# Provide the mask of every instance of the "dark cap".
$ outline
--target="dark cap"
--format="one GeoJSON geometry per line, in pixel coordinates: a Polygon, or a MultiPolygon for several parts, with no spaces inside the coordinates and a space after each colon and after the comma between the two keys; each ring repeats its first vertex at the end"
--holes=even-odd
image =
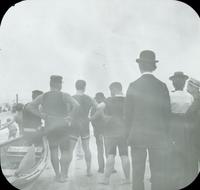
{"type": "Polygon", "coordinates": [[[33,90],[32,93],[32,97],[36,97],[44,93],[42,92],[44,91],[37,90],[33,90]]]}
{"type": "Polygon", "coordinates": [[[103,92],[97,92],[95,96],[95,100],[96,99],[100,98],[105,99],[105,96],[103,92]]]}
{"type": "Polygon", "coordinates": [[[54,83],[62,83],[62,81],[63,77],[58,75],[53,75],[50,77],[50,81],[54,83]]]}
{"type": "Polygon", "coordinates": [[[182,72],[180,71],[176,72],[175,72],[173,76],[169,77],[170,78],[168,79],[173,81],[175,79],[180,78],[184,80],[187,80],[189,77],[182,72]]]}

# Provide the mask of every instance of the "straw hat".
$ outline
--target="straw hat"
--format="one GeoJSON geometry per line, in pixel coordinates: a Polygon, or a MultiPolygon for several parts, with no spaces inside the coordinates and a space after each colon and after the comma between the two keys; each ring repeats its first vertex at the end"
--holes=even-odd
{"type": "Polygon", "coordinates": [[[182,78],[183,80],[187,80],[189,77],[182,72],[180,71],[176,72],[175,72],[173,76],[169,77],[169,79],[173,81],[174,79],[178,78],[182,78]]]}

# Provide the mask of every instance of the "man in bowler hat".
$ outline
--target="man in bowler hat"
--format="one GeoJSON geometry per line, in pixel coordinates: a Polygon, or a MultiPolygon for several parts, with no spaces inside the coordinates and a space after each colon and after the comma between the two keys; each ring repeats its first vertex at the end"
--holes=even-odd
{"type": "Polygon", "coordinates": [[[140,53],[140,57],[136,61],[138,64],[141,73],[141,77],[134,82],[130,83],[129,87],[127,91],[125,103],[125,115],[126,125],[128,128],[128,142],[131,147],[132,163],[132,189],[137,190],[144,190],[144,181],[145,167],[147,155],[148,150],[150,168],[151,172],[151,190],[164,190],[169,189],[167,181],[167,171],[166,164],[167,153],[166,149],[168,140],[168,122],[170,115],[170,101],[169,92],[165,83],[162,82],[154,76],[153,71],[156,70],[156,64],[157,62],[154,51],[146,50],[140,53]]]}

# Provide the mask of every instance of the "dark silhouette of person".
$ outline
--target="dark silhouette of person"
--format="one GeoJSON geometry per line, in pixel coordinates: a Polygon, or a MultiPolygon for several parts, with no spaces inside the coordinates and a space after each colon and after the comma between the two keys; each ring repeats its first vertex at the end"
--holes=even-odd
{"type": "MultiPolygon", "coordinates": [[[[104,173],[105,166],[104,153],[106,151],[104,145],[104,137],[105,123],[101,115],[97,117],[92,119],[92,116],[95,117],[96,109],[93,107],[90,114],[91,116],[91,123],[93,127],[94,133],[94,135],[96,139],[97,152],[98,166],[99,166],[98,171],[100,173],[104,173]]],[[[95,96],[95,99],[98,104],[105,102],[105,98],[106,99],[103,93],[101,92],[97,92],[95,96]]]]}
{"type": "Polygon", "coordinates": [[[170,135],[173,141],[173,152],[172,157],[173,155],[171,166],[172,164],[172,173],[174,184],[176,189],[181,189],[185,187],[191,183],[191,170],[192,152],[193,154],[192,148],[193,148],[191,143],[190,134],[192,128],[192,124],[188,116],[188,111],[193,103],[193,99],[192,95],[185,90],[185,84],[189,77],[182,72],[179,71],[174,73],[174,75],[169,78],[172,82],[174,89],[170,94],[172,115],[170,131],[170,135]]]}
{"type": "Polygon", "coordinates": [[[169,184],[167,178],[168,165],[166,161],[168,154],[167,152],[169,139],[168,137],[169,125],[168,121],[170,116],[170,101],[169,92],[166,84],[161,81],[154,76],[153,71],[156,70],[156,65],[157,61],[154,52],[150,50],[145,50],[140,53],[140,57],[136,61],[138,64],[141,73],[141,77],[129,85],[126,95],[125,108],[125,117],[126,125],[128,129],[127,137],[128,139],[128,143],[131,147],[132,165],[132,189],[137,190],[144,190],[144,183],[145,165],[147,157],[147,150],[148,152],[150,169],[151,171],[151,190],[160,190],[169,189],[169,184]]]}
{"type": "MultiPolygon", "coordinates": [[[[27,144],[37,144],[41,143],[41,136],[39,135],[40,131],[41,128],[42,130],[42,121],[40,117],[35,115],[28,110],[27,107],[29,103],[28,103],[24,105],[23,112],[23,121],[22,119],[23,134],[27,141],[27,144]]],[[[32,101],[36,99],[39,95],[43,94],[43,92],[39,90],[33,90],[32,93],[32,101]]]]}
{"type": "Polygon", "coordinates": [[[50,78],[50,91],[40,95],[34,100],[28,104],[27,109],[32,113],[37,116],[41,117],[45,122],[45,130],[47,134],[47,137],[49,144],[51,156],[51,161],[53,168],[55,172],[55,180],[59,182],[67,182],[67,161],[69,145],[69,130],[70,124],[77,110],[79,105],[77,101],[71,96],[67,93],[61,92],[62,86],[62,76],[56,75],[52,75],[50,78]],[[59,148],[61,153],[61,157],[59,161],[59,148]]]}
{"type": "MultiPolygon", "coordinates": [[[[24,106],[23,113],[23,123],[22,123],[24,130],[32,129],[36,129],[41,126],[42,122],[40,117],[35,115],[30,112],[29,111],[27,108],[27,107],[29,103],[28,103],[24,106]]],[[[43,92],[39,90],[33,90],[32,93],[32,101],[36,99],[39,95],[43,94],[43,92]]]]}
{"type": "Polygon", "coordinates": [[[200,160],[200,142],[199,138],[200,134],[200,81],[197,80],[193,78],[190,78],[187,85],[187,91],[193,96],[194,100],[192,104],[187,113],[188,117],[189,117],[191,126],[190,137],[192,145],[193,152],[192,156],[191,165],[191,179],[192,181],[196,178],[199,173],[199,167],[198,167],[200,160]]]}
{"type": "Polygon", "coordinates": [[[23,136],[23,125],[22,127],[23,119],[23,114],[24,104],[20,103],[18,103],[14,105],[12,109],[12,111],[14,114],[14,115],[10,122],[7,123],[8,125],[13,123],[16,122],[18,126],[19,132],[20,137],[22,134],[23,136]]]}
{"type": "Polygon", "coordinates": [[[107,150],[107,154],[108,154],[106,162],[106,166],[103,178],[99,183],[106,185],[110,184],[110,177],[114,170],[115,158],[117,153],[117,149],[118,149],[120,157],[125,178],[126,179],[122,180],[122,184],[130,184],[130,161],[128,155],[128,145],[126,139],[126,129],[124,121],[124,104],[125,98],[122,91],[122,86],[120,82],[112,82],[109,87],[111,96],[106,99],[103,107],[104,113],[103,117],[107,120],[105,125],[105,129],[104,136],[105,146],[107,150]]]}
{"type": "Polygon", "coordinates": [[[97,107],[97,105],[98,105],[94,99],[89,96],[85,94],[86,88],[86,81],[82,80],[77,80],[75,84],[76,92],[76,93],[73,97],[79,104],[80,105],[77,112],[76,113],[72,123],[72,127],[76,130],[70,135],[70,147],[68,153],[67,164],[67,168],[69,168],[71,161],[73,157],[73,152],[79,138],[81,138],[82,146],[83,150],[85,154],[85,159],[87,168],[86,170],[86,174],[89,178],[92,175],[91,170],[91,152],[89,144],[90,140],[90,136],[89,125],[90,122],[89,117],[89,113],[92,108],[93,107],[97,107]]]}

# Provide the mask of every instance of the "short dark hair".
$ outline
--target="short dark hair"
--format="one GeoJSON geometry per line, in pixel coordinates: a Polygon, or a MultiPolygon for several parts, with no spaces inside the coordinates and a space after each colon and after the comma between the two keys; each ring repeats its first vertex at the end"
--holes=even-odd
{"type": "Polygon", "coordinates": [[[140,69],[140,70],[148,72],[154,72],[152,71],[156,70],[157,67],[155,63],[150,63],[152,64],[143,62],[138,64],[140,69]]]}
{"type": "Polygon", "coordinates": [[[32,98],[34,99],[40,95],[44,93],[43,92],[39,90],[33,90],[32,93],[32,98]]]}
{"type": "Polygon", "coordinates": [[[11,118],[7,118],[6,121],[9,122],[11,121],[11,118]]]}
{"type": "Polygon", "coordinates": [[[119,82],[112,82],[109,87],[110,90],[115,89],[120,90],[118,91],[122,91],[122,84],[119,82]]]}
{"type": "Polygon", "coordinates": [[[77,80],[75,84],[76,89],[79,90],[84,90],[86,86],[86,81],[84,80],[77,80]]]}
{"type": "Polygon", "coordinates": [[[63,80],[62,76],[58,75],[51,75],[50,78],[50,87],[56,87],[60,86],[61,83],[62,85],[62,78],[63,80]]]}
{"type": "Polygon", "coordinates": [[[105,99],[104,93],[100,92],[98,92],[97,94],[96,92],[95,98],[98,99],[105,99]]]}
{"type": "Polygon", "coordinates": [[[43,91],[37,90],[33,90],[32,93],[32,95],[38,95],[36,96],[43,94],[43,91]]]}

